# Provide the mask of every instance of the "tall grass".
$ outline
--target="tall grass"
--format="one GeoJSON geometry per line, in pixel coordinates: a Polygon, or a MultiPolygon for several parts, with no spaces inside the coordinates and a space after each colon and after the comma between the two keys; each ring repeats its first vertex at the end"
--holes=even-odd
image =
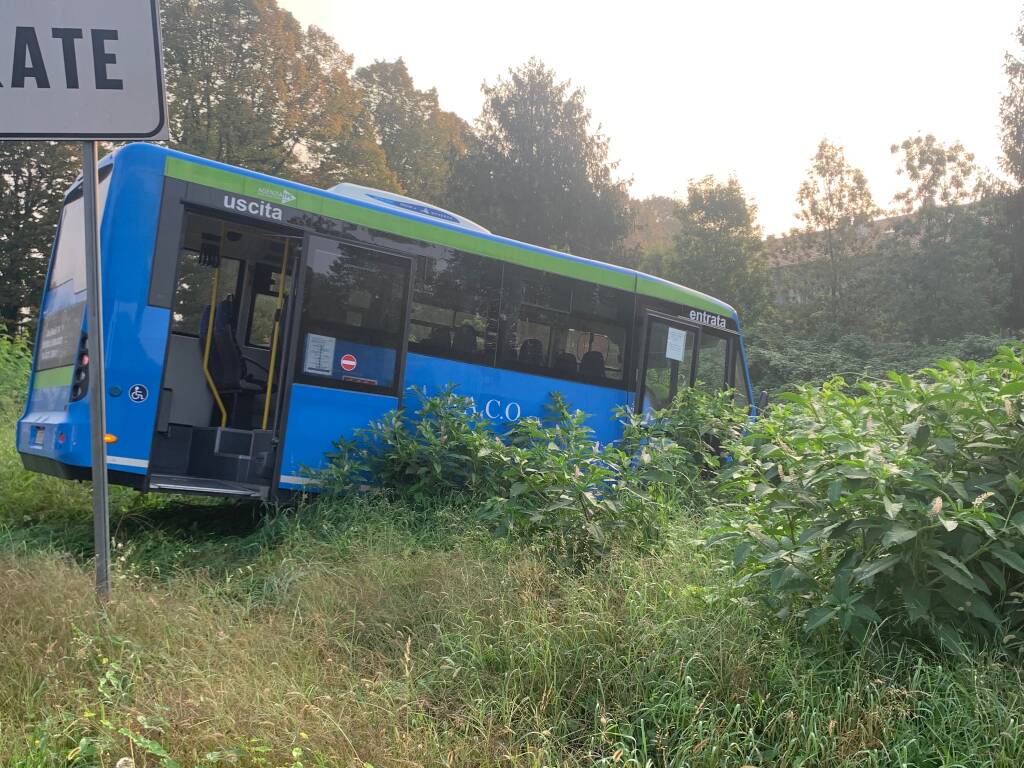
{"type": "Polygon", "coordinates": [[[389,524],[391,501],[364,498],[359,509],[310,511],[301,517],[273,518],[236,543],[236,561],[223,569],[180,566],[167,574],[143,574],[129,552],[119,568],[115,603],[106,610],[96,607],[87,571],[55,553],[8,553],[1,556],[0,627],[0,752],[11,766],[57,766],[75,749],[74,765],[109,765],[128,754],[140,765],[168,765],[164,752],[181,765],[216,765],[232,754],[241,765],[612,765],[1019,766],[1024,760],[1024,742],[1018,737],[1023,698],[1019,670],[992,656],[955,664],[907,646],[882,646],[851,654],[835,646],[806,644],[799,631],[767,623],[733,591],[683,532],[662,557],[613,559],[583,575],[552,569],[549,561],[473,533],[424,545],[419,537],[389,524]]]}
{"type": "Polygon", "coordinates": [[[1019,668],[992,654],[968,660],[932,655],[926,648],[877,642],[853,653],[826,640],[807,641],[799,626],[768,620],[707,554],[698,522],[681,520],[668,532],[658,555],[615,551],[584,573],[557,567],[542,553],[465,526],[472,516],[453,499],[431,514],[382,494],[302,504],[290,510],[163,506],[123,518],[116,538],[115,603],[101,608],[93,598],[87,551],[88,499],[70,484],[22,475],[8,439],[13,426],[9,409],[1,425],[3,470],[0,548],[0,765],[21,768],[114,766],[121,757],[133,757],[136,766],[507,766],[1018,766],[1024,764],[1024,692],[1019,668]],[[21,503],[32,509],[30,523],[21,520],[21,503]],[[36,495],[16,490],[38,482],[36,495]]]}

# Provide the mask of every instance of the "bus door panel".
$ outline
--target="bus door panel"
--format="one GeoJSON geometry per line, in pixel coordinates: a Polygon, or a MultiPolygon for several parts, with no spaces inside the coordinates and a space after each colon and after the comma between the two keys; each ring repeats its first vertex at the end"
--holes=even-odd
{"type": "Polygon", "coordinates": [[[639,414],[665,408],[670,404],[680,390],[693,384],[697,361],[700,331],[699,327],[665,316],[651,313],[646,319],[641,352],[635,408],[639,414]]]}
{"type": "Polygon", "coordinates": [[[292,384],[288,396],[284,446],[279,474],[281,487],[296,488],[309,482],[304,469],[320,467],[338,439],[351,437],[353,432],[401,405],[404,383],[411,295],[412,259],[317,235],[309,235],[306,240],[296,298],[300,304],[292,336],[292,384]]]}

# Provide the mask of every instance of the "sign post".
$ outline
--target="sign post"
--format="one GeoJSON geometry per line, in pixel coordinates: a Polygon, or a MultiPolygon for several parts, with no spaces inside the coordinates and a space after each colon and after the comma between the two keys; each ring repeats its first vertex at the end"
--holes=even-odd
{"type": "Polygon", "coordinates": [[[109,508],[106,451],[106,396],[98,180],[97,141],[168,139],[158,4],[155,0],[6,0],[0,4],[0,140],[69,140],[82,142],[83,170],[81,179],[84,207],[84,260],[86,265],[87,347],[91,358],[89,396],[97,595],[105,602],[111,598],[109,508]]]}
{"type": "Polygon", "coordinates": [[[88,348],[92,358],[100,363],[90,367],[90,424],[95,561],[97,594],[103,602],[111,600],[109,497],[106,449],[105,366],[104,337],[102,323],[102,271],[99,241],[97,145],[95,141],[82,142],[83,167],[83,188],[87,298],[87,326],[89,330],[88,348]]]}

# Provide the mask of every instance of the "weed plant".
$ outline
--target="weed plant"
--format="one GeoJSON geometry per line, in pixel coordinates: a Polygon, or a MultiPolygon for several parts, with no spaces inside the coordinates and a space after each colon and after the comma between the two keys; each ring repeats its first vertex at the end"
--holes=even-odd
{"type": "Polygon", "coordinates": [[[804,387],[787,396],[738,443],[729,447],[735,456],[718,491],[731,502],[728,530],[719,537],[738,542],[733,556],[745,579],[783,615],[801,615],[809,632],[832,624],[859,641],[875,626],[953,648],[984,642],[1021,648],[1024,614],[1024,347],[1005,347],[987,362],[947,360],[913,375],[891,374],[886,382],[863,382],[853,387],[837,377],[820,388],[804,387]]]}
{"type": "Polygon", "coordinates": [[[670,521],[707,503],[702,474],[717,467],[719,458],[706,438],[709,434],[737,433],[746,416],[724,395],[710,399],[696,390],[685,390],[669,408],[642,417],[622,410],[623,434],[621,441],[604,445],[597,443],[582,411],[572,409],[558,393],[553,393],[547,419],[523,418],[498,434],[495,425],[474,409],[472,401],[449,388],[430,398],[419,392],[420,405],[412,414],[396,410],[358,433],[353,440],[339,442],[326,471],[317,474],[319,483],[331,498],[347,498],[368,483],[390,491],[414,507],[435,508],[437,499],[456,499],[473,513],[473,520],[498,534],[544,545],[559,561],[577,567],[589,565],[621,545],[648,552],[662,539],[670,521]]]}

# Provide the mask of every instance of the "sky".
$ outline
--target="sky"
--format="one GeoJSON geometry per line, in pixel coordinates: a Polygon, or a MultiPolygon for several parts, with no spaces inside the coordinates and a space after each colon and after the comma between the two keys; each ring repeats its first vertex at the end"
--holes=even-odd
{"type": "Polygon", "coordinates": [[[514,3],[336,0],[278,0],[304,24],[316,24],[333,35],[358,65],[403,57],[419,89],[437,88],[441,106],[472,122],[482,107],[480,87],[534,56],[586,91],[586,101],[606,137],[620,177],[632,179],[632,196],[685,196],[687,181],[707,175],[736,176],[756,205],[766,234],[783,233],[796,225],[796,193],[822,137],[845,147],[847,159],[865,172],[877,203],[886,208],[902,185],[890,146],[918,133],[932,133],[943,142],[961,141],[985,168],[998,169],[998,103],[1004,86],[1003,57],[1015,44],[1013,33],[1020,22],[1024,0],[857,0],[739,0],[611,3],[570,0],[518,0],[514,3]]]}

